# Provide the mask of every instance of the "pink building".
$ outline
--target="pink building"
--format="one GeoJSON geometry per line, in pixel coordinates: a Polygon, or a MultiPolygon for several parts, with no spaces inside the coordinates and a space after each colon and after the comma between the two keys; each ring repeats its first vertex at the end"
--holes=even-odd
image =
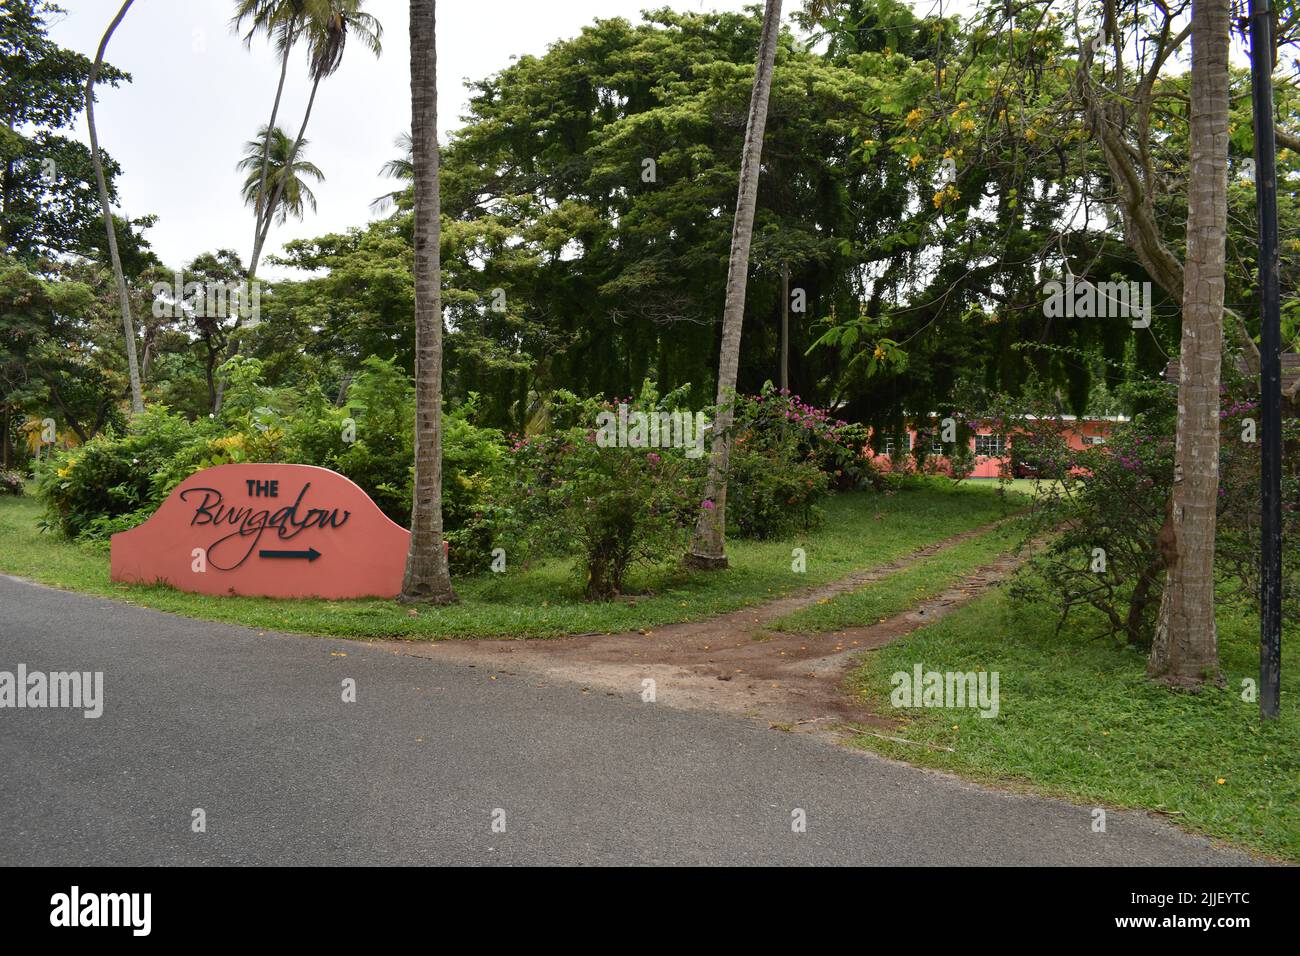
{"type": "MultiPolygon", "coordinates": [[[[969,446],[975,462],[970,478],[1034,477],[1032,468],[1021,465],[1018,469],[1022,474],[1010,474],[1015,435],[1000,433],[987,422],[969,423],[969,446]]],[[[1079,450],[1088,446],[1105,445],[1115,423],[1127,421],[1123,416],[1085,417],[1061,416],[1065,438],[1070,448],[1079,450]]],[[[928,428],[921,430],[910,424],[906,433],[907,448],[901,450],[906,457],[906,464],[900,463],[900,467],[911,467],[914,462],[911,451],[918,439],[931,442],[926,459],[926,467],[942,472],[948,470],[949,463],[942,444],[938,439],[941,426],[938,417],[932,417],[928,428]]],[[[866,450],[867,455],[876,465],[892,470],[899,451],[892,436],[878,436],[881,450],[877,453],[870,446],[866,450]]]]}

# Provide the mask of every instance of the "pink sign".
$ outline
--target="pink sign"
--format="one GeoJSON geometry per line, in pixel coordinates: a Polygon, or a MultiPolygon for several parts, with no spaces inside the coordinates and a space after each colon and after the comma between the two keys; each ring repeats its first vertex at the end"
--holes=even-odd
{"type": "Polygon", "coordinates": [[[389,519],[359,486],[337,472],[315,466],[291,464],[228,464],[198,472],[176,487],[155,514],[137,528],[111,536],[111,580],[145,584],[164,583],[180,590],[206,594],[335,599],[396,596],[401,590],[410,533],[389,519]]]}

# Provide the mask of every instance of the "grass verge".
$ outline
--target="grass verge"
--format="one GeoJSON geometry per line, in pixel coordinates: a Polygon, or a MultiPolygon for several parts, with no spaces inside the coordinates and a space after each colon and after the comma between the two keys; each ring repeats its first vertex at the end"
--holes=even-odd
{"type": "Polygon", "coordinates": [[[1221,666],[1226,685],[1196,694],[1170,691],[1145,680],[1145,656],[1097,637],[1098,623],[1081,615],[1055,635],[1056,614],[1048,606],[1018,605],[1000,590],[893,644],[869,653],[850,681],[879,714],[903,716],[896,736],[929,746],[907,746],[860,733],[855,744],[907,762],[952,771],[984,782],[1020,784],[1095,806],[1137,807],[1157,811],[1192,829],[1277,856],[1300,861],[1300,658],[1294,640],[1284,642],[1281,718],[1262,724],[1257,703],[1243,700],[1243,680],[1258,680],[1258,625],[1248,609],[1223,605],[1218,616],[1221,666]],[[974,709],[895,709],[890,705],[891,674],[911,671],[918,662],[927,671],[997,671],[1001,706],[996,718],[985,719],[974,709]]]}
{"type": "Polygon", "coordinates": [[[632,584],[643,596],[607,603],[585,602],[571,561],[544,561],[524,570],[455,579],[461,603],[452,607],[411,609],[386,600],[329,601],[205,596],[163,587],[120,584],[110,581],[107,543],[74,543],[37,529],[41,504],[31,499],[0,498],[0,571],[57,587],[112,597],[154,609],[258,628],[345,637],[432,639],[460,637],[547,637],[565,634],[635,630],[720,614],[838,578],[855,570],[888,562],[936,540],[995,521],[1026,503],[1022,496],[998,494],[997,490],[929,480],[887,496],[863,492],[836,495],[828,502],[826,523],[814,531],[772,541],[728,541],[729,572],[691,574],[678,567],[652,569],[637,576],[632,584]],[[807,573],[793,574],[791,551],[798,546],[807,551],[807,573]]]}

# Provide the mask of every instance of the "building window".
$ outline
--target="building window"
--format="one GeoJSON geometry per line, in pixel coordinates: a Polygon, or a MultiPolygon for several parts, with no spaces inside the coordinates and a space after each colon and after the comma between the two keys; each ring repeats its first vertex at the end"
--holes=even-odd
{"type": "Polygon", "coordinates": [[[975,456],[988,457],[1003,457],[1005,453],[1005,438],[1000,435],[975,435],[975,456]]]}
{"type": "Polygon", "coordinates": [[[944,453],[943,445],[936,435],[924,432],[917,434],[915,440],[914,447],[928,447],[928,454],[934,456],[942,456],[944,453]]]}

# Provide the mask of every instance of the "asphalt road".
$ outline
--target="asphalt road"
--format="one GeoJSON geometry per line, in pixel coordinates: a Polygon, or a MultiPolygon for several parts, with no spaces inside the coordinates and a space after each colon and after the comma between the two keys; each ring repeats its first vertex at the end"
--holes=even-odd
{"type": "Polygon", "coordinates": [[[0,671],[103,671],[104,711],[97,720],[69,710],[0,708],[0,864],[957,864],[1241,864],[1251,859],[1139,813],[1108,812],[1106,833],[1093,833],[1091,809],[1054,800],[1004,794],[747,720],[642,703],[638,687],[621,696],[388,652],[355,642],[272,634],[167,615],[0,577],[0,671]],[[343,702],[342,681],[355,680],[356,703],[343,702]],[[207,832],[192,832],[195,808],[204,811],[207,832]],[[806,832],[792,832],[794,810],[805,812],[806,832]]]}

